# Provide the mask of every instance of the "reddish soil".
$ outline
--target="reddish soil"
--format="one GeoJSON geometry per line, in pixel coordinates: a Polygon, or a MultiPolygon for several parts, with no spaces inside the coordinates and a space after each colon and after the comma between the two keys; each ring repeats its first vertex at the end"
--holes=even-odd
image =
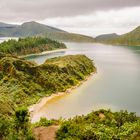
{"type": "Polygon", "coordinates": [[[52,126],[46,127],[39,127],[34,129],[34,133],[35,137],[36,140],[55,140],[56,134],[57,129],[58,131],[59,126],[53,125],[52,126]]]}

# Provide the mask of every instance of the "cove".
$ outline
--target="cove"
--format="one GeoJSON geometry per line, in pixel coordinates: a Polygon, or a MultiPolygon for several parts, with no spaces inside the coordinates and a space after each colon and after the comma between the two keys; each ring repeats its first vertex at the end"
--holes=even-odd
{"type": "Polygon", "coordinates": [[[26,59],[37,62],[39,64],[43,64],[46,59],[70,54],[84,54],[94,61],[97,68],[97,74],[94,75],[87,81],[79,87],[73,90],[71,94],[69,94],[55,98],[42,107],[38,113],[33,116],[33,121],[38,121],[42,117],[52,118],[57,119],[61,117],[64,118],[69,118],[75,116],[75,115],[86,114],[93,110],[96,110],[101,108],[110,109],[114,111],[117,111],[121,109],[125,110],[125,109],[131,112],[135,112],[140,116],[140,85],[139,87],[140,79],[140,47],[131,47],[115,46],[99,44],[87,43],[66,43],[68,49],[64,51],[57,52],[38,56],[28,57],[26,59]]]}

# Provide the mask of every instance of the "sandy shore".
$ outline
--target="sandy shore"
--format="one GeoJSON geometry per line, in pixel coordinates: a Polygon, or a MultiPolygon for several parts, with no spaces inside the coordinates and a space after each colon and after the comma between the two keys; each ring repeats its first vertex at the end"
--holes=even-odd
{"type": "Polygon", "coordinates": [[[31,54],[19,56],[19,58],[24,58],[32,56],[39,56],[52,53],[64,51],[67,49],[55,49],[57,50],[46,51],[40,52],[42,53],[31,54]]]}
{"type": "Polygon", "coordinates": [[[32,116],[38,112],[38,110],[40,110],[45,104],[51,100],[56,97],[61,96],[67,93],[63,92],[58,92],[60,93],[53,94],[47,97],[44,97],[39,100],[38,103],[34,104],[28,108],[30,115],[32,121],[32,116]]]}
{"type": "Polygon", "coordinates": [[[66,94],[70,94],[73,92],[71,91],[75,89],[88,80],[93,76],[94,73],[95,75],[95,72],[92,73],[83,80],[78,83],[77,85],[72,87],[68,89],[64,92],[60,92],[50,95],[51,96],[41,98],[37,103],[32,105],[33,106],[29,106],[28,110],[29,108],[29,110],[31,121],[32,119],[32,117],[44,106],[50,101],[55,98],[61,96],[65,95],[66,94]]]}

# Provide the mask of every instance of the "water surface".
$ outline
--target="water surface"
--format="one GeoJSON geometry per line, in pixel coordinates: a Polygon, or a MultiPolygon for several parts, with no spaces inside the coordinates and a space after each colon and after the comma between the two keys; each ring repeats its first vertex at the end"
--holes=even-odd
{"type": "Polygon", "coordinates": [[[41,117],[54,118],[56,119],[61,117],[66,118],[72,117],[76,115],[82,114],[86,114],[93,110],[101,108],[110,108],[115,111],[122,109],[127,109],[128,111],[137,112],[138,115],[140,115],[140,47],[124,47],[104,45],[100,44],[76,43],[67,43],[68,48],[67,50],[41,56],[35,56],[27,59],[33,60],[40,64],[44,63],[45,60],[49,58],[71,54],[85,54],[94,61],[97,68],[98,73],[90,78],[89,80],[82,85],[76,89],[71,92],[73,93],[55,99],[48,103],[33,117],[33,121],[37,120],[41,117]]]}
{"type": "Polygon", "coordinates": [[[7,40],[13,39],[18,40],[18,38],[16,37],[0,37],[0,43],[4,42],[5,41],[9,41],[7,40]]]}

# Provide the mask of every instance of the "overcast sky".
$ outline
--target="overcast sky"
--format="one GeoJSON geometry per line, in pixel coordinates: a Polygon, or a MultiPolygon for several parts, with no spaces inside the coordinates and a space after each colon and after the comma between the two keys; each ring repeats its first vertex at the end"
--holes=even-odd
{"type": "Polygon", "coordinates": [[[2,22],[15,23],[21,23],[29,21],[35,21],[56,27],[72,32],[76,32],[94,36],[104,33],[110,33],[115,32],[121,34],[127,32],[131,30],[137,26],[140,25],[140,0],[0,0],[0,21],[2,22]]]}

